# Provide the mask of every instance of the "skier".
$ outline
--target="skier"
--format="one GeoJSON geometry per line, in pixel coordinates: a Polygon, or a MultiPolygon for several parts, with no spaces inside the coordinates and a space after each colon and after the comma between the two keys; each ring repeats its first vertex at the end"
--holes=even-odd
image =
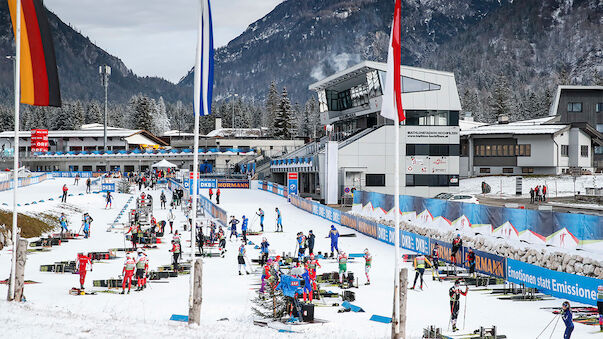
{"type": "Polygon", "coordinates": [[[91,193],[91,179],[89,178],[87,178],[86,183],[86,193],[91,193]]]}
{"type": "Polygon", "coordinates": [[[80,177],[79,174],[76,174],[74,182],[74,185],[78,186],[79,185],[79,181],[80,177]]]}
{"type": "Polygon", "coordinates": [[[175,271],[178,271],[179,267],[178,266],[178,259],[180,255],[181,248],[180,246],[180,242],[175,240],[172,240],[172,249],[169,251],[173,253],[173,267],[175,271]]]}
{"type": "Polygon", "coordinates": [[[78,271],[80,278],[80,287],[82,291],[84,288],[85,279],[87,271],[87,266],[89,263],[91,272],[92,270],[92,263],[91,258],[86,254],[88,253],[79,253],[77,259],[78,267],[78,271]]]}
{"type": "Polygon", "coordinates": [[[173,230],[173,225],[175,217],[172,209],[170,209],[168,215],[168,221],[170,225],[170,234],[172,234],[173,230]]]}
{"type": "Polygon", "coordinates": [[[146,288],[146,273],[148,270],[148,259],[146,255],[140,247],[138,250],[138,259],[136,263],[136,270],[137,286],[136,291],[140,291],[144,288],[146,288]]]}
{"type": "Polygon", "coordinates": [[[62,188],[62,196],[61,201],[62,203],[66,203],[66,201],[68,193],[68,188],[66,184],[64,184],[62,188]]]}
{"type": "Polygon", "coordinates": [[[221,193],[219,187],[216,192],[216,204],[220,204],[220,195],[221,193]]]}
{"type": "Polygon", "coordinates": [[[270,279],[271,275],[270,273],[272,266],[272,261],[270,258],[263,266],[261,280],[261,286],[258,292],[264,294],[266,281],[270,279]]]}
{"type": "Polygon", "coordinates": [[[266,238],[264,237],[262,240],[260,247],[260,254],[261,252],[260,261],[260,265],[264,265],[268,260],[269,252],[269,244],[266,238]]]}
{"type": "Polygon", "coordinates": [[[241,271],[241,267],[244,267],[246,274],[249,274],[246,264],[245,259],[246,254],[245,243],[242,243],[239,248],[238,255],[238,259],[239,275],[242,275],[241,271]]]}
{"type": "Polygon", "coordinates": [[[436,241],[432,251],[432,272],[433,278],[435,281],[436,277],[440,282],[442,280],[439,276],[439,261],[440,251],[439,246],[437,242],[436,241]]]}
{"type": "MultiPolygon", "coordinates": [[[[248,218],[246,218],[243,214],[242,219],[242,226],[241,226],[243,241],[246,245],[247,243],[247,234],[248,222],[248,218]]],[[[236,228],[235,231],[236,233],[236,228]]]]}
{"type": "Polygon", "coordinates": [[[229,240],[230,242],[233,235],[235,236],[235,241],[238,236],[237,233],[237,229],[236,227],[239,222],[234,216],[231,216],[231,221],[230,219],[229,223],[231,227],[231,232],[229,238],[229,240]]]}
{"type": "Polygon", "coordinates": [[[166,207],[166,203],[167,199],[164,190],[161,191],[160,199],[160,203],[161,209],[165,209],[166,207]]]}
{"type": "Polygon", "coordinates": [[[334,250],[337,250],[338,254],[339,252],[338,247],[338,243],[339,233],[333,224],[332,226],[331,224],[331,229],[329,233],[328,238],[331,238],[331,257],[335,256],[334,255],[334,250]]]}
{"type": "Polygon", "coordinates": [[[276,232],[279,232],[279,225],[280,227],[280,232],[283,232],[282,219],[281,213],[278,207],[274,209],[277,214],[276,225],[276,232]]]}
{"type": "Polygon", "coordinates": [[[310,254],[310,258],[307,263],[307,265],[306,265],[309,270],[311,282],[312,282],[313,290],[318,290],[318,288],[316,282],[317,271],[317,267],[321,267],[321,266],[316,258],[315,260],[314,254],[310,254]]]}
{"type": "Polygon", "coordinates": [[[139,226],[138,223],[134,222],[130,227],[126,234],[131,233],[131,236],[132,248],[136,249],[138,241],[138,230],[139,226]]]}
{"type": "Polygon", "coordinates": [[[311,304],[313,300],[313,285],[311,280],[311,274],[308,268],[308,266],[306,266],[302,275],[300,276],[302,277],[304,281],[303,292],[303,301],[306,302],[307,297],[307,293],[309,296],[309,300],[311,304]]]}
{"type": "Polygon", "coordinates": [[[456,326],[458,315],[460,303],[460,296],[462,295],[466,296],[468,291],[468,287],[469,286],[465,285],[466,288],[464,292],[460,289],[460,281],[461,280],[457,279],[454,284],[449,290],[450,302],[451,316],[451,320],[453,332],[455,332],[458,330],[456,326]]]}
{"type": "Polygon", "coordinates": [[[110,208],[112,208],[112,199],[111,192],[109,191],[107,191],[106,198],[106,204],[105,209],[110,208]]]}
{"type": "Polygon", "coordinates": [[[476,261],[475,254],[471,248],[469,248],[469,250],[467,254],[466,255],[466,261],[469,265],[469,273],[471,277],[475,277],[476,276],[475,269],[476,261]]]}
{"type": "Polygon", "coordinates": [[[562,318],[566,327],[564,334],[564,339],[570,339],[573,331],[574,330],[573,317],[571,309],[570,304],[568,301],[564,301],[562,305],[562,318]]]}
{"type": "Polygon", "coordinates": [[[90,220],[87,216],[87,212],[86,214],[84,214],[83,222],[83,226],[84,238],[89,238],[90,234],[90,220]]]}
{"type": "Polygon", "coordinates": [[[369,252],[368,248],[365,248],[364,252],[365,266],[365,273],[367,280],[368,281],[364,284],[366,285],[370,285],[370,279],[369,272],[371,268],[372,262],[372,256],[369,252]]]}
{"type": "Polygon", "coordinates": [[[303,260],[305,251],[305,237],[302,232],[299,232],[297,235],[298,251],[298,262],[300,262],[303,260]]]}
{"type": "Polygon", "coordinates": [[[209,200],[211,201],[213,195],[213,191],[212,188],[209,188],[209,200]]]}
{"type": "Polygon", "coordinates": [[[224,232],[221,226],[220,225],[219,229],[217,237],[218,237],[218,243],[220,255],[222,257],[224,257],[226,242],[224,232]]]}
{"type": "Polygon", "coordinates": [[[265,215],[263,210],[261,209],[263,208],[259,208],[258,212],[256,212],[256,215],[258,215],[260,219],[260,224],[262,233],[264,230],[264,226],[263,224],[265,215]]]}
{"type": "Polygon", "coordinates": [[[426,265],[431,265],[430,261],[423,255],[422,254],[414,258],[414,260],[413,264],[416,271],[415,277],[414,279],[413,286],[409,289],[415,289],[415,286],[418,278],[420,277],[420,287],[421,291],[424,283],[423,277],[426,265]]]}
{"type": "Polygon", "coordinates": [[[603,331],[603,285],[599,285],[598,288],[597,299],[597,303],[599,318],[598,317],[599,321],[600,330],[603,331]]]}
{"type": "Polygon", "coordinates": [[[132,281],[132,278],[134,274],[134,270],[136,267],[136,262],[133,257],[133,255],[129,253],[123,267],[122,274],[124,275],[122,285],[122,290],[121,294],[125,294],[125,290],[126,282],[128,282],[128,294],[130,293],[132,281]]]}
{"type": "Polygon", "coordinates": [[[343,283],[343,276],[346,274],[347,270],[347,262],[348,258],[347,254],[343,251],[339,252],[338,250],[339,256],[338,255],[339,269],[339,277],[340,285],[344,284],[343,283]]]}
{"type": "MultiPolygon", "coordinates": [[[[459,233],[452,241],[452,248],[450,261],[455,265],[457,264],[457,260],[456,255],[462,247],[462,240],[459,233]]],[[[456,266],[454,266],[454,269],[456,273],[456,266]]]]}
{"type": "Polygon", "coordinates": [[[64,213],[61,213],[59,220],[61,227],[60,237],[63,238],[63,234],[64,232],[69,233],[68,227],[67,224],[67,219],[64,213]]]}
{"type": "Polygon", "coordinates": [[[197,226],[196,234],[196,238],[197,244],[199,251],[200,254],[204,253],[203,246],[204,246],[205,238],[204,234],[203,233],[203,228],[199,226],[197,226]]]}
{"type": "Polygon", "coordinates": [[[309,252],[309,254],[313,254],[313,252],[315,241],[315,235],[314,235],[312,230],[310,230],[308,235],[307,238],[307,245],[309,252]]]}

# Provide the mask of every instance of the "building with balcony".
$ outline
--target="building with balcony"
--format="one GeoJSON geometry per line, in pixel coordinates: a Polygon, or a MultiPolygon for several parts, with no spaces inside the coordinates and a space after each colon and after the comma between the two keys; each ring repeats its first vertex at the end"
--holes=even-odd
{"type": "MultiPolygon", "coordinates": [[[[285,184],[286,172],[298,172],[300,194],[318,199],[325,199],[326,176],[325,171],[328,159],[324,154],[328,140],[337,142],[336,158],[337,166],[337,193],[340,198],[353,188],[390,194],[394,192],[394,124],[380,115],[386,68],[384,63],[365,61],[310,85],[309,89],[317,92],[322,123],[329,126],[330,134],[318,141],[309,144],[272,162],[271,169],[273,180],[285,184]]],[[[406,119],[400,126],[400,145],[401,171],[400,190],[401,194],[430,197],[442,192],[457,191],[459,180],[459,113],[461,106],[453,73],[406,66],[401,66],[402,84],[402,98],[406,119]]]]}

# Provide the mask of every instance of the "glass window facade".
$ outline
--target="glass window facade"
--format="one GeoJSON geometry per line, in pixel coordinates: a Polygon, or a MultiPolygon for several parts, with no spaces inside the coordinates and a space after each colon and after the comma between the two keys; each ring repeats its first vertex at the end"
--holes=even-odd
{"type": "Polygon", "coordinates": [[[369,187],[384,187],[385,185],[385,174],[366,174],[366,186],[369,187]]]}
{"type": "Polygon", "coordinates": [[[406,144],[406,156],[459,156],[460,146],[459,144],[406,144]]]}
{"type": "Polygon", "coordinates": [[[531,144],[522,144],[520,145],[475,145],[475,156],[480,157],[500,157],[523,156],[531,156],[531,144]]]}
{"type": "Polygon", "coordinates": [[[412,110],[408,110],[404,112],[406,116],[405,124],[411,126],[459,126],[459,111],[434,111],[412,110]]]}
{"type": "Polygon", "coordinates": [[[458,186],[459,184],[458,175],[434,174],[406,174],[406,187],[419,186],[443,187],[454,186],[458,186]]]}

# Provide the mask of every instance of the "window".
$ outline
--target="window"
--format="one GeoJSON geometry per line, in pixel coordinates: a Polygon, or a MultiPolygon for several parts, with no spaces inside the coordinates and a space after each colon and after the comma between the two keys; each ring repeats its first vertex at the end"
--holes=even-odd
{"type": "Polygon", "coordinates": [[[567,107],[568,112],[582,112],[582,103],[580,102],[569,102],[568,105],[568,109],[567,107]]]}
{"type": "Polygon", "coordinates": [[[522,169],[522,173],[525,174],[532,174],[534,171],[534,169],[530,167],[523,167],[522,169]]]}
{"type": "Polygon", "coordinates": [[[405,111],[406,115],[406,125],[413,126],[458,126],[459,116],[459,111],[427,111],[413,110],[409,110],[405,111]]]}
{"type": "Polygon", "coordinates": [[[406,155],[409,156],[459,156],[459,152],[460,144],[406,144],[406,155]]]}
{"type": "Polygon", "coordinates": [[[503,168],[503,173],[508,174],[513,174],[514,172],[513,168],[503,168]]]}
{"type": "Polygon", "coordinates": [[[490,173],[490,168],[480,168],[480,173],[490,173]]]}
{"type": "Polygon", "coordinates": [[[581,157],[588,157],[589,155],[589,146],[587,145],[582,145],[581,148],[581,157]]]}
{"type": "Polygon", "coordinates": [[[569,150],[569,146],[567,145],[561,145],[561,156],[566,157],[568,157],[569,150]]]}
{"type": "Polygon", "coordinates": [[[380,187],[384,187],[385,185],[385,174],[366,174],[366,186],[380,187]]]}
{"type": "Polygon", "coordinates": [[[458,176],[454,175],[445,175],[423,174],[406,174],[406,186],[426,186],[437,187],[458,186],[459,183],[458,176]]]}
{"type": "Polygon", "coordinates": [[[596,112],[599,113],[603,112],[603,103],[597,103],[596,106],[596,112]]]}

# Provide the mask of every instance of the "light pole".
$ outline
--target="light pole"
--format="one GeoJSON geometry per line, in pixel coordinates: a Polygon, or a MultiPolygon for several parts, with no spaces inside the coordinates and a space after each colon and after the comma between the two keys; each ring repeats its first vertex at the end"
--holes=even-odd
{"type": "Polygon", "coordinates": [[[104,88],[105,92],[104,119],[103,117],[104,125],[104,131],[103,148],[104,152],[107,152],[107,118],[108,96],[108,88],[109,78],[111,74],[111,67],[107,65],[99,66],[99,73],[101,77],[101,84],[104,88]]]}
{"type": "MultiPolygon", "coordinates": [[[[231,128],[235,129],[235,112],[234,101],[232,107],[232,111],[231,128]]],[[[237,97],[238,97],[238,94],[234,93],[230,95],[229,94],[228,98],[237,97]]],[[[231,100],[232,102],[232,99],[231,100]]]]}

